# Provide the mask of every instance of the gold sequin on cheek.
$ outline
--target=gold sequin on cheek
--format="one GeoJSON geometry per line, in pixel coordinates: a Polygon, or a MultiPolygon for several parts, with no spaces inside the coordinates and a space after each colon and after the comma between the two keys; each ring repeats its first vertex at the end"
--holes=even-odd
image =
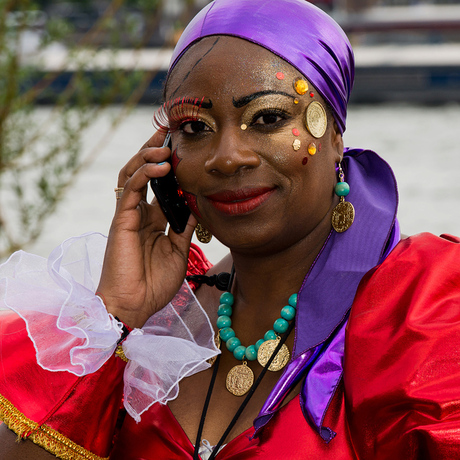
{"type": "Polygon", "coordinates": [[[294,99],[294,104],[298,104],[299,103],[299,99],[297,98],[294,99]]]}
{"type": "Polygon", "coordinates": [[[301,143],[299,139],[295,139],[293,142],[292,146],[294,150],[294,151],[298,151],[300,149],[301,145],[301,143]]]}
{"type": "Polygon", "coordinates": [[[245,124],[243,124],[240,126],[241,130],[246,130],[248,126],[245,124]]]}
{"type": "Polygon", "coordinates": [[[294,88],[296,92],[300,95],[304,95],[308,90],[308,83],[304,80],[300,78],[294,80],[294,88]]]}
{"type": "Polygon", "coordinates": [[[311,155],[315,155],[317,150],[315,143],[310,143],[308,146],[308,153],[311,155]]]}

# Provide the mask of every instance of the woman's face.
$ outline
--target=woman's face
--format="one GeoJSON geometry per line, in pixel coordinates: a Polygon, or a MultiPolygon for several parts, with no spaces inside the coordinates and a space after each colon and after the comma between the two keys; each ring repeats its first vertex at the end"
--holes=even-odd
{"type": "Polygon", "coordinates": [[[332,117],[328,116],[328,127],[322,138],[314,138],[305,127],[305,114],[308,106],[312,101],[324,102],[312,85],[303,96],[296,92],[293,82],[302,76],[296,69],[264,48],[234,37],[216,36],[203,39],[186,52],[173,71],[166,87],[166,99],[204,99],[196,119],[186,120],[194,113],[189,103],[174,111],[172,122],[173,168],[192,210],[200,222],[222,242],[233,250],[277,251],[292,245],[311,234],[329,215],[333,205],[336,179],[335,164],[340,160],[343,149],[341,136],[336,134],[332,117]],[[312,143],[316,144],[316,154],[307,153],[312,143]],[[300,141],[300,149],[293,149],[300,141]]]}

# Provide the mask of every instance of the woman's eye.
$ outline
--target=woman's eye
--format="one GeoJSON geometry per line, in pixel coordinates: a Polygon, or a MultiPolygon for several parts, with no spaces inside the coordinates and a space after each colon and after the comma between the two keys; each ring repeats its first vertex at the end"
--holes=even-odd
{"type": "Polygon", "coordinates": [[[277,112],[268,112],[255,117],[254,121],[253,122],[254,125],[270,125],[275,124],[285,119],[287,119],[286,118],[285,114],[277,112]]]}
{"type": "Polygon", "coordinates": [[[204,122],[195,120],[196,121],[188,121],[183,123],[180,128],[184,133],[189,134],[196,134],[200,133],[204,131],[208,131],[209,129],[207,125],[204,122]]]}

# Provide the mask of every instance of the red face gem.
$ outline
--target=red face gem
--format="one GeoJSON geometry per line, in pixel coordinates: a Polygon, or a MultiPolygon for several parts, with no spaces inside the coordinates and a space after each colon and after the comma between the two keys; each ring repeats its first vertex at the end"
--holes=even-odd
{"type": "Polygon", "coordinates": [[[302,161],[302,165],[306,165],[308,162],[308,157],[304,157],[302,161]]]}
{"type": "Polygon", "coordinates": [[[276,78],[280,80],[283,80],[285,77],[283,72],[277,72],[276,74],[276,78]]]}
{"type": "Polygon", "coordinates": [[[299,130],[295,128],[292,130],[293,135],[295,136],[299,136],[300,134],[299,130]]]}
{"type": "Polygon", "coordinates": [[[197,204],[197,199],[196,195],[189,193],[190,192],[183,191],[183,195],[184,195],[188,205],[193,213],[199,217],[201,217],[201,215],[198,209],[197,204]]]}
{"type": "Polygon", "coordinates": [[[310,97],[314,97],[314,93],[312,92],[310,92],[310,97]]]}
{"type": "Polygon", "coordinates": [[[322,147],[320,142],[318,145],[318,152],[320,152],[322,147]]]}

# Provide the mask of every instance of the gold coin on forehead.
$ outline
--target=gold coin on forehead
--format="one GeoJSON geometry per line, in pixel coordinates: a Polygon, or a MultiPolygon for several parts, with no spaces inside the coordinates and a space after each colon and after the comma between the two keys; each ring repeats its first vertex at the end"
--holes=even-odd
{"type": "Polygon", "coordinates": [[[249,391],[253,384],[254,380],[254,375],[252,371],[244,361],[243,364],[235,366],[228,372],[226,380],[226,387],[229,392],[236,396],[241,396],[245,394],[249,391]]]}
{"type": "MultiPolygon", "coordinates": [[[[257,361],[263,366],[265,366],[277,347],[280,340],[268,340],[261,344],[258,350],[257,361]]],[[[290,357],[290,353],[288,348],[284,343],[281,348],[267,370],[273,371],[277,371],[282,369],[289,361],[290,357]]]]}
{"type": "Polygon", "coordinates": [[[306,121],[305,119],[306,126],[311,135],[315,137],[315,138],[319,138],[323,136],[326,130],[327,126],[327,117],[326,112],[322,104],[317,101],[312,101],[309,105],[306,112],[306,121]]]}

